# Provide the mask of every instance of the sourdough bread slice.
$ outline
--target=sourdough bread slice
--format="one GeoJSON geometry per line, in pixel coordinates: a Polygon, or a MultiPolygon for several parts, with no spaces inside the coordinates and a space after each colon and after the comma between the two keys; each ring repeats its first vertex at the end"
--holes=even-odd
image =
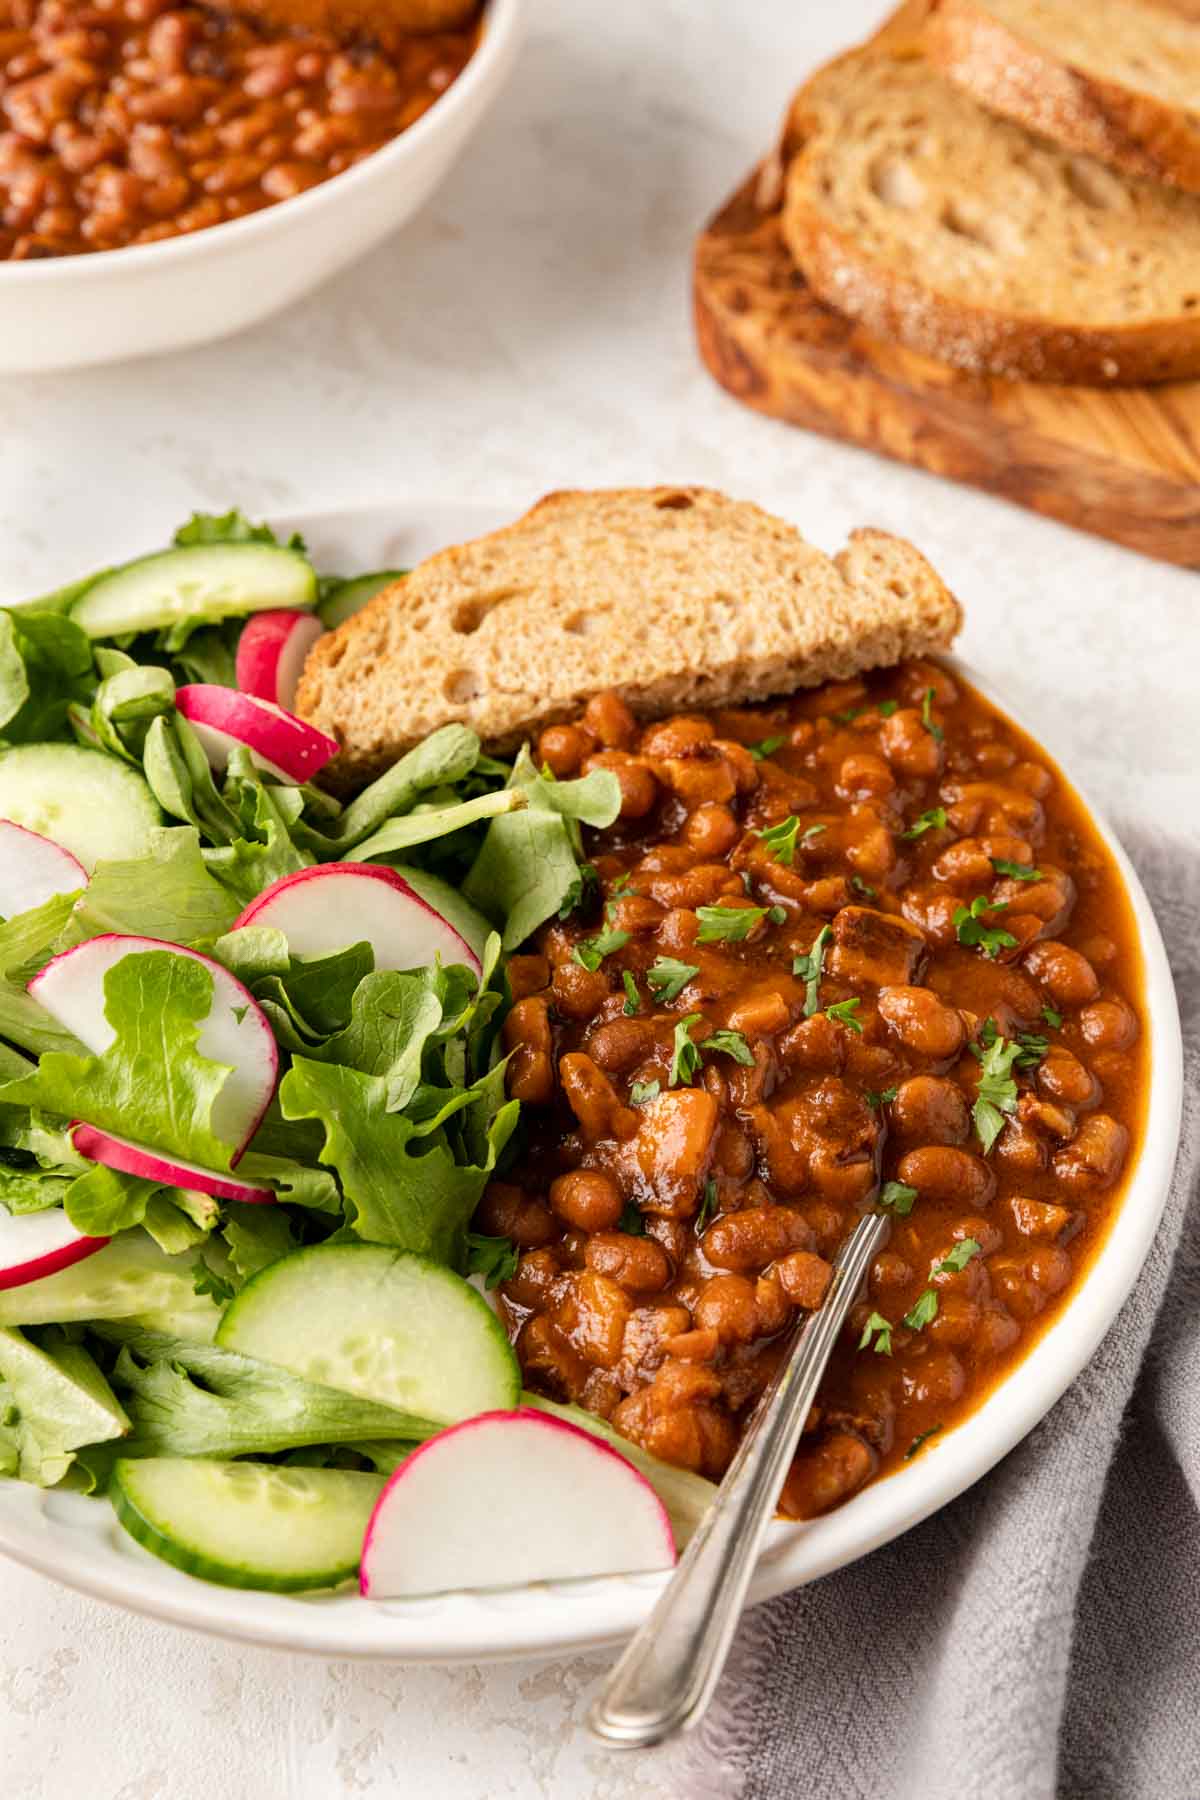
{"type": "Polygon", "coordinates": [[[973,371],[1100,385],[1165,380],[1200,373],[1200,199],[1125,175],[1057,147],[990,113],[932,69],[918,52],[903,46],[852,51],[816,74],[794,101],[786,138],[792,149],[781,222],[788,249],[818,297],[878,333],[973,371]]]}
{"type": "Polygon", "coordinates": [[[931,61],[982,104],[1063,145],[1130,172],[1200,193],[1200,23],[1135,0],[937,0],[925,29],[924,46],[931,61]]]}
{"type": "Polygon", "coordinates": [[[430,558],[313,647],[298,687],[297,711],[343,745],[332,774],[343,786],[373,775],[440,724],[462,720],[491,747],[511,748],[543,726],[572,715],[595,693],[614,688],[641,714],[767,697],[948,646],[961,623],[958,604],[924,558],[904,540],[873,530],[857,531],[835,559],[814,548],[792,527],[759,508],[703,488],[661,488],[550,494],[509,527],[430,558]]]}

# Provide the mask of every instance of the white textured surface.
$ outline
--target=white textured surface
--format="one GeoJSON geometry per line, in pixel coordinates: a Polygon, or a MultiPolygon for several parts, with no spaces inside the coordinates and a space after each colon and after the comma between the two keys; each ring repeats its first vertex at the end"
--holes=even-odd
{"type": "MultiPolygon", "coordinates": [[[[767,141],[793,82],[816,58],[867,29],[882,8],[871,0],[652,0],[542,0],[522,63],[477,146],[420,220],[382,251],[277,323],[208,351],[66,378],[0,381],[0,594],[58,581],[86,566],[151,544],[193,506],[281,510],[449,491],[525,501],[551,485],[610,481],[703,479],[779,507],[828,548],[864,521],[908,532],[935,561],[969,606],[963,651],[1034,719],[1043,718],[1079,774],[1113,813],[1135,812],[1149,783],[1160,806],[1194,815],[1200,740],[1200,586],[1195,575],[1171,570],[970,493],[751,416],[719,392],[697,368],[689,336],[687,263],[690,234],[767,141]]],[[[463,1800],[676,1798],[658,1756],[615,1759],[586,1743],[580,1720],[603,1658],[546,1667],[427,1670],[314,1664],[199,1640],[90,1604],[6,1563],[0,1566],[0,1785],[6,1800],[243,1800],[338,1800],[359,1794],[463,1800]]]]}

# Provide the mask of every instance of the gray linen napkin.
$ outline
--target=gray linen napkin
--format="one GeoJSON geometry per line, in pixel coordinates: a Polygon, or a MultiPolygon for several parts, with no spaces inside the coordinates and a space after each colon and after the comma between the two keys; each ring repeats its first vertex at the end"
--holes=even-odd
{"type": "Polygon", "coordinates": [[[1178,989],[1185,1036],[1185,1114],[1179,1161],[1163,1224],[1138,1284],[1090,1365],[1036,1430],[978,1485],[908,1534],[843,1571],[751,1611],[744,1620],[721,1688],[702,1730],[679,1751],[673,1792],[704,1800],[1050,1800],[1200,1800],[1200,1018],[1200,859],[1192,846],[1131,829],[1123,834],[1162,926],[1178,989]]]}

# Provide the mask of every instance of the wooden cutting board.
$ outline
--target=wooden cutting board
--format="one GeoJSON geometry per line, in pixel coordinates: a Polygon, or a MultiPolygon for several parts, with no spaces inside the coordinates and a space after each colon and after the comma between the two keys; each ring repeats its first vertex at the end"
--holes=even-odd
{"type": "MultiPolygon", "coordinates": [[[[977,376],[877,339],[815,298],[790,260],[778,228],[784,169],[775,151],[731,197],[696,241],[693,284],[695,321],[701,357],[714,377],[741,402],[762,412],[970,484],[1171,563],[1200,567],[1200,382],[1101,390],[977,376]]],[[[911,31],[916,7],[909,5],[888,21],[883,32],[911,31]]]]}

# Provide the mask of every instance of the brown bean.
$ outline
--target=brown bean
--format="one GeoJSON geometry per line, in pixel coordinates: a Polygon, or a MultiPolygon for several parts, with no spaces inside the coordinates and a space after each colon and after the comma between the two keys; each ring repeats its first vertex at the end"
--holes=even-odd
{"type": "Polygon", "coordinates": [[[890,1131],[907,1144],[964,1145],[970,1134],[970,1115],[967,1101],[960,1087],[950,1079],[928,1076],[915,1076],[901,1083],[890,1106],[888,1120],[890,1131]]]}
{"type": "Polygon", "coordinates": [[[1081,953],[1058,941],[1045,941],[1032,944],[1023,957],[1023,969],[1045,988],[1056,1003],[1065,1007],[1082,1005],[1097,998],[1101,986],[1092,966],[1081,953]]]}
{"type": "Polygon", "coordinates": [[[485,1234],[510,1237],[520,1249],[535,1249],[546,1245],[554,1235],[554,1223],[547,1208],[515,1184],[495,1180],[487,1185],[476,1213],[476,1226],[485,1234]]]}
{"type": "Polygon", "coordinates": [[[603,769],[616,776],[621,796],[620,812],[623,818],[643,818],[653,809],[659,794],[659,788],[654,774],[641,759],[620,750],[612,749],[588,755],[583,764],[584,774],[603,769]]]}
{"type": "Polygon", "coordinates": [[[673,759],[706,754],[710,751],[715,733],[713,722],[703,715],[680,715],[651,725],[643,736],[640,747],[643,754],[657,760],[673,759]]]}
{"type": "Polygon", "coordinates": [[[610,691],[597,694],[588,702],[583,715],[583,725],[606,749],[625,749],[632,744],[637,734],[636,720],[628,706],[617,694],[610,691]]]}
{"type": "Polygon", "coordinates": [[[897,1171],[900,1181],[917,1189],[921,1197],[942,1204],[957,1204],[976,1208],[984,1206],[990,1201],[995,1188],[995,1178],[988,1166],[980,1157],[962,1149],[940,1145],[929,1145],[909,1152],[900,1159],[897,1171]]]}
{"type": "Polygon", "coordinates": [[[645,1295],[661,1291],[667,1285],[671,1272],[670,1261],[661,1247],[650,1237],[630,1235],[621,1231],[601,1230],[588,1239],[584,1254],[587,1267],[615,1281],[628,1292],[635,1295],[645,1295]]]}
{"type": "Polygon", "coordinates": [[[710,1226],[701,1241],[705,1257],[714,1267],[739,1272],[756,1272],[795,1249],[807,1249],[813,1238],[809,1226],[802,1215],[785,1206],[758,1206],[726,1214],[710,1226]]]}
{"type": "Polygon", "coordinates": [[[1137,1040],[1139,1029],[1137,1017],[1133,1010],[1122,998],[1114,997],[1109,999],[1096,1001],[1084,1007],[1079,1016],[1079,1026],[1085,1041],[1093,1051],[1120,1051],[1128,1048],[1137,1040]]]}
{"type": "Polygon", "coordinates": [[[558,1177],[551,1185],[549,1196],[551,1210],[567,1223],[587,1232],[612,1230],[620,1219],[624,1205],[620,1189],[612,1177],[599,1170],[580,1168],[558,1177]]]}
{"type": "Polygon", "coordinates": [[[1097,1191],[1111,1186],[1120,1174],[1128,1147],[1129,1135],[1125,1126],[1107,1114],[1093,1113],[1085,1119],[1069,1142],[1054,1154],[1053,1162],[1054,1171],[1059,1180],[1075,1191],[1097,1191]]]}
{"type": "Polygon", "coordinates": [[[793,1304],[806,1310],[814,1310],[822,1304],[832,1278],[832,1265],[823,1258],[806,1249],[797,1249],[784,1256],[778,1263],[778,1273],[785,1292],[793,1304]]]}
{"type": "Polygon", "coordinates": [[[590,1032],[586,1040],[586,1051],[603,1070],[614,1072],[624,1071],[643,1059],[654,1046],[654,1029],[648,1020],[621,1017],[599,1025],[590,1032]]]}
{"type": "Polygon", "coordinates": [[[725,855],[739,839],[740,828],[728,805],[712,801],[704,801],[689,816],[683,830],[684,841],[702,857],[708,859],[725,855]]]}
{"type": "Polygon", "coordinates": [[[538,739],[537,760],[539,767],[548,766],[557,778],[569,778],[577,773],[585,757],[592,752],[593,742],[590,736],[577,726],[564,724],[547,727],[538,739]]]}
{"type": "Polygon", "coordinates": [[[966,1029],[958,1011],[940,1000],[930,989],[911,986],[895,986],[881,988],[878,1000],[879,1014],[902,1044],[916,1053],[938,1061],[945,1061],[959,1054],[966,1040],[966,1029]]]}
{"type": "Polygon", "coordinates": [[[759,1332],[759,1319],[753,1283],[741,1274],[729,1273],[712,1277],[705,1283],[693,1312],[697,1328],[714,1330],[723,1345],[751,1342],[759,1332]]]}
{"type": "Polygon", "coordinates": [[[610,1136],[622,1141],[632,1138],[640,1126],[637,1114],[620,1100],[609,1078],[586,1053],[572,1052],[559,1059],[558,1074],[564,1096],[575,1115],[585,1139],[591,1144],[610,1136]]]}

